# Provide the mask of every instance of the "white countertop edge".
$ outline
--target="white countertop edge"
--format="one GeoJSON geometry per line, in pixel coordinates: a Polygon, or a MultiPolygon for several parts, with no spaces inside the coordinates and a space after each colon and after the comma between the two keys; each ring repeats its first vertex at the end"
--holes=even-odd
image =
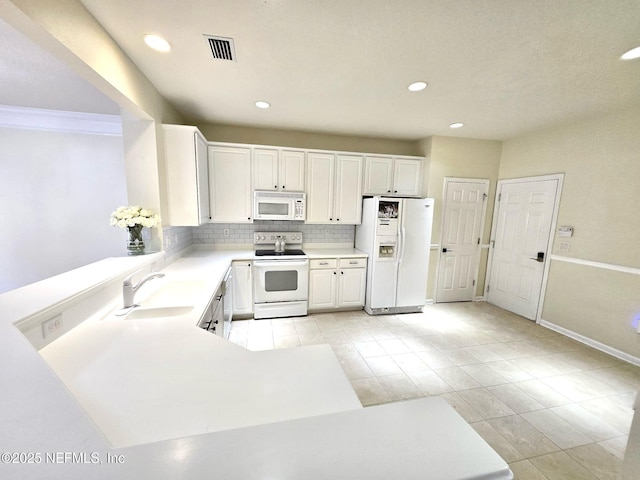
{"type": "Polygon", "coordinates": [[[344,248],[316,248],[311,247],[303,249],[310,259],[329,258],[367,258],[368,254],[362,251],[352,247],[344,248]]]}
{"type": "Polygon", "coordinates": [[[280,480],[343,478],[387,479],[391,478],[445,480],[456,478],[491,480],[508,480],[514,477],[508,465],[446,401],[438,396],[385,404],[356,410],[261,425],[132,447],[114,452],[124,454],[127,460],[120,469],[113,467],[110,472],[164,479],[170,472],[175,478],[201,478],[215,471],[215,478],[276,478],[280,480]]]}
{"type": "Polygon", "coordinates": [[[151,254],[127,257],[110,257],[10,291],[0,295],[0,309],[3,313],[1,321],[13,324],[52,308],[62,303],[74,301],[90,293],[105,284],[119,277],[127,275],[141,268],[148,267],[153,271],[158,270],[164,267],[164,252],[156,252],[151,254]]]}

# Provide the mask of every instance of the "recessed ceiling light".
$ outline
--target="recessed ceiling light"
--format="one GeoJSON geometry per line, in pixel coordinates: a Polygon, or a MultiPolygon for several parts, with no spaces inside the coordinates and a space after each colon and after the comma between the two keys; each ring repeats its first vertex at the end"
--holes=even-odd
{"type": "Polygon", "coordinates": [[[464,126],[464,123],[458,122],[457,122],[449,125],[449,127],[453,129],[460,128],[464,126]]]}
{"type": "Polygon", "coordinates": [[[426,88],[427,87],[427,83],[423,81],[420,81],[412,83],[407,87],[409,91],[415,92],[420,91],[426,88]]]}
{"type": "Polygon", "coordinates": [[[628,60],[640,58],[640,47],[636,47],[628,51],[621,56],[622,61],[623,60],[628,60]]]}
{"type": "Polygon", "coordinates": [[[257,101],[256,100],[255,105],[257,108],[266,109],[270,108],[270,104],[268,102],[264,101],[257,101]]]}
{"type": "Polygon", "coordinates": [[[171,50],[171,46],[169,42],[163,38],[156,35],[148,34],[144,36],[144,40],[147,45],[151,48],[157,51],[163,52],[167,52],[171,50]]]}

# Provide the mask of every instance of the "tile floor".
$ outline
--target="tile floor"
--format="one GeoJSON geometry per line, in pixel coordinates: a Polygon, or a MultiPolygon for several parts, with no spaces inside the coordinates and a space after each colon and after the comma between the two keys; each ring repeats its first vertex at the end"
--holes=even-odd
{"type": "Polygon", "coordinates": [[[633,413],[631,406],[640,385],[640,369],[484,302],[428,305],[422,314],[369,316],[362,311],[316,314],[298,318],[234,321],[230,340],[251,350],[259,350],[325,343],[332,346],[363,405],[367,406],[424,396],[439,395],[445,398],[510,465],[516,479],[618,479],[633,413]]]}

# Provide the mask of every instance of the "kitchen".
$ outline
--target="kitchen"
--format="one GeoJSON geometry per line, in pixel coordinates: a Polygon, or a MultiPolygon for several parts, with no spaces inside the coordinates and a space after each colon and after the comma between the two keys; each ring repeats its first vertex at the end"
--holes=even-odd
{"type": "MultiPolygon", "coordinates": [[[[636,237],[634,222],[628,223],[621,217],[609,217],[595,202],[605,200],[607,193],[632,199],[635,187],[623,178],[633,178],[637,167],[629,160],[636,141],[628,126],[637,124],[637,108],[628,106],[601,118],[589,119],[548,132],[513,139],[505,143],[449,137],[437,135],[419,143],[423,151],[416,151],[414,143],[382,142],[367,142],[380,148],[376,153],[382,153],[393,145],[395,153],[409,155],[428,154],[430,165],[428,192],[441,191],[443,176],[466,176],[496,179],[553,172],[563,170],[578,180],[566,183],[561,214],[568,217],[567,223],[579,222],[585,237],[576,237],[572,249],[578,257],[595,259],[603,263],[638,267],[631,259],[637,258],[637,246],[627,240],[636,237]],[[603,160],[612,158],[622,161],[621,180],[597,174],[597,165],[607,165],[603,160]],[[572,205],[582,205],[586,200],[593,208],[593,216],[583,219],[572,205]],[[591,191],[586,199],[579,185],[600,184],[602,188],[591,191]],[[601,219],[608,228],[600,230],[591,226],[594,218],[601,219]],[[550,149],[543,152],[536,146],[545,144],[550,149]],[[616,252],[626,252],[627,257],[616,257],[616,252]],[[527,158],[531,163],[520,164],[520,158],[527,158]],[[546,165],[539,163],[542,158],[548,158],[546,165]],[[567,141],[572,152],[566,155],[567,141]],[[607,250],[596,245],[611,245],[607,250]],[[591,244],[586,242],[586,237],[592,238],[591,244]]],[[[548,288],[548,313],[556,323],[569,316],[584,319],[593,319],[593,312],[573,311],[574,298],[565,304],[558,292],[562,291],[561,285],[584,276],[581,268],[589,272],[588,281],[579,284],[592,300],[607,305],[612,297],[623,307],[616,317],[623,318],[627,309],[635,304],[625,288],[613,288],[605,292],[595,291],[589,286],[601,284],[604,277],[607,285],[625,285],[636,281],[633,273],[618,272],[604,275],[608,271],[597,267],[563,263],[554,259],[557,265],[548,288]]],[[[118,50],[108,43],[87,46],[65,37],[63,26],[48,22],[46,11],[28,8],[29,2],[14,2],[27,9],[36,22],[41,22],[54,37],[65,39],[63,43],[121,89],[119,95],[124,95],[155,117],[162,118],[158,105],[150,100],[148,86],[137,73],[131,71],[130,84],[114,77],[115,73],[92,62],[88,48],[110,53],[118,50]],[[137,83],[147,92],[144,96],[127,86],[137,83]]],[[[565,325],[570,330],[575,330],[606,345],[613,345],[638,357],[637,352],[596,328],[597,320],[565,325]]],[[[320,148],[343,150],[344,137],[291,135],[300,142],[292,146],[320,148]]],[[[206,137],[221,141],[238,141],[250,131],[240,128],[209,127],[202,129],[206,137]],[[212,135],[209,130],[219,132],[212,135]]],[[[72,25],[82,21],[91,24],[86,13],[76,6],[69,4],[66,17],[72,25]]],[[[151,206],[159,205],[160,201],[153,197],[153,192],[139,191],[130,200],[151,206]]],[[[25,28],[24,14],[14,13],[10,4],[6,13],[25,28]]],[[[270,145],[293,145],[278,137],[279,131],[272,131],[270,145]]],[[[360,148],[361,140],[353,137],[349,150],[371,152],[369,148],[360,148]]],[[[437,211],[433,227],[439,230],[440,218],[437,211]]],[[[163,118],[163,123],[177,123],[179,119],[163,118]]],[[[617,323],[606,330],[613,332],[621,329],[617,323]]],[[[184,235],[180,229],[172,239],[184,235]]],[[[490,240],[487,235],[482,242],[490,240]]]]}

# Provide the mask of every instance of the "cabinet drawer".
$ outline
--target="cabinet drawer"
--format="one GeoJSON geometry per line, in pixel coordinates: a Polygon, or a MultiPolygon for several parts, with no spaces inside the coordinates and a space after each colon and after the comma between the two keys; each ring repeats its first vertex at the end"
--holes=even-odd
{"type": "Polygon", "coordinates": [[[339,268],[362,268],[366,267],[367,263],[367,258],[341,258],[339,262],[339,268]]]}
{"type": "Polygon", "coordinates": [[[328,269],[337,267],[337,258],[330,258],[328,259],[311,259],[309,263],[309,269],[328,269]]]}

